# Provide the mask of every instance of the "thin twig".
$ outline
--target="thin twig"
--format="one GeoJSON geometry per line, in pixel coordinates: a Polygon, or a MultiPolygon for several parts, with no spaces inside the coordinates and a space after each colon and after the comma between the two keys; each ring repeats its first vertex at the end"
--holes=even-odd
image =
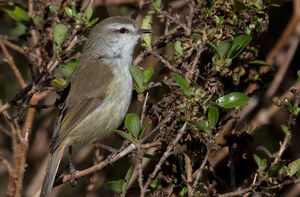
{"type": "MultiPolygon", "coordinates": [[[[100,162],[95,165],[83,170],[77,172],[75,178],[77,179],[100,170],[109,165],[115,162],[124,157],[132,152],[137,149],[136,145],[132,144],[131,144],[119,153],[113,155],[105,160],[100,162]]],[[[56,180],[54,186],[56,186],[70,181],[71,180],[71,176],[72,175],[68,174],[56,180]]],[[[155,147],[159,145],[158,143],[151,143],[147,144],[141,145],[141,148],[150,148],[155,147]]]]}
{"type": "Polygon", "coordinates": [[[180,70],[174,67],[163,57],[156,52],[157,51],[152,50],[150,53],[159,59],[166,67],[172,71],[177,73],[180,74],[182,73],[180,70]]]}
{"type": "Polygon", "coordinates": [[[14,73],[17,78],[19,83],[20,83],[21,87],[24,88],[26,87],[26,84],[22,76],[13,59],[9,53],[6,47],[3,42],[3,40],[0,36],[0,45],[4,54],[6,58],[7,63],[9,64],[14,73]]]}
{"type": "Polygon", "coordinates": [[[201,164],[199,170],[198,168],[198,173],[195,180],[193,184],[192,191],[192,193],[193,195],[197,186],[203,171],[206,164],[210,155],[210,150],[207,146],[207,151],[205,156],[201,164]]]}
{"type": "Polygon", "coordinates": [[[178,133],[175,139],[169,145],[164,153],[160,159],[160,160],[157,165],[156,165],[154,170],[149,176],[143,189],[145,193],[146,193],[149,186],[154,177],[155,177],[163,164],[169,156],[170,156],[173,149],[178,142],[181,138],[185,132],[185,127],[186,129],[187,121],[181,128],[178,133]]]}
{"type": "Polygon", "coordinates": [[[185,169],[187,177],[186,182],[187,180],[186,185],[187,185],[188,197],[192,197],[193,196],[192,193],[192,189],[191,185],[192,181],[192,170],[191,161],[190,157],[186,154],[184,154],[185,164],[185,169]]]}

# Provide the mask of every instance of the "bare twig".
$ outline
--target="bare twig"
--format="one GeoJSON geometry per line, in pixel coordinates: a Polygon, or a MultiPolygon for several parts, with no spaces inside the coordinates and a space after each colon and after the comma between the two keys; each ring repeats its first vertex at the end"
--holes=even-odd
{"type": "Polygon", "coordinates": [[[146,193],[149,186],[151,182],[158,172],[163,164],[169,156],[170,156],[173,149],[178,142],[181,138],[185,132],[185,130],[187,123],[185,123],[181,128],[178,133],[175,139],[169,145],[164,153],[160,159],[160,160],[157,165],[156,165],[154,170],[149,176],[145,184],[143,189],[145,193],[146,193]]]}
{"type": "MultiPolygon", "coordinates": [[[[103,161],[102,161],[99,163],[84,170],[82,170],[77,172],[75,178],[77,179],[100,170],[109,165],[124,157],[132,152],[138,148],[133,144],[131,144],[119,153],[115,154],[103,161]]],[[[71,180],[71,176],[72,175],[68,174],[56,180],[54,185],[56,186],[70,181],[71,180]]],[[[158,143],[151,143],[147,144],[141,145],[141,148],[148,148],[155,147],[159,145],[158,143]]]]}
{"type": "Polygon", "coordinates": [[[193,184],[192,191],[192,193],[193,195],[197,186],[203,171],[210,155],[210,151],[207,145],[207,151],[205,156],[201,164],[199,170],[198,168],[198,173],[195,180],[193,184]]]}
{"type": "Polygon", "coordinates": [[[186,186],[187,184],[188,197],[192,197],[193,196],[192,193],[192,189],[191,185],[192,181],[192,170],[191,161],[190,157],[186,154],[184,154],[185,164],[185,168],[187,177],[187,181],[186,186]]]}

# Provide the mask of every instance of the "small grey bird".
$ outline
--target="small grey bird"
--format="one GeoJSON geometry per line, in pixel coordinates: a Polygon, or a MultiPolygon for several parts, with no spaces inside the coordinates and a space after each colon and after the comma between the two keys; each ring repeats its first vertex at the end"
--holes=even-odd
{"type": "Polygon", "coordinates": [[[114,17],[110,17],[102,21],[93,28],[84,47],[80,62],[75,69],[70,81],[70,90],[65,102],[61,115],[54,130],[52,144],[50,149],[51,155],[42,187],[40,197],[46,197],[50,196],[56,174],[65,149],[75,143],[91,143],[108,135],[120,125],[127,111],[131,100],[132,84],[132,78],[129,71],[129,65],[131,64],[133,51],[140,35],[144,33],[150,33],[153,31],[138,28],[135,21],[127,17],[119,16],[114,17]]]}

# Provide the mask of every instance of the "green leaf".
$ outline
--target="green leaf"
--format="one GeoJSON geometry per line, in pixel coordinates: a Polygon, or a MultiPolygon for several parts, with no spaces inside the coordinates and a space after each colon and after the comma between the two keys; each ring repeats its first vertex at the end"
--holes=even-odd
{"type": "Polygon", "coordinates": [[[238,92],[235,92],[228,94],[217,99],[216,102],[219,105],[224,108],[229,108],[238,107],[244,105],[246,105],[248,101],[249,97],[242,93],[238,92]]]}
{"type": "Polygon", "coordinates": [[[51,13],[56,13],[57,9],[55,6],[51,5],[50,4],[49,9],[51,13]]]}
{"type": "Polygon", "coordinates": [[[158,185],[160,181],[158,178],[156,178],[150,183],[150,187],[153,189],[157,188],[158,185]]]}
{"type": "Polygon", "coordinates": [[[233,59],[237,56],[238,56],[240,52],[242,52],[243,49],[251,42],[252,38],[250,35],[244,35],[236,37],[235,37],[233,41],[233,44],[227,55],[228,60],[229,59],[233,59]]]}
{"type": "Polygon", "coordinates": [[[287,133],[288,129],[289,128],[285,125],[280,125],[281,128],[284,133],[287,133]]]}
{"type": "Polygon", "coordinates": [[[148,82],[152,76],[154,71],[152,67],[151,67],[147,69],[143,72],[144,78],[144,83],[146,86],[148,82]]]}
{"type": "Polygon", "coordinates": [[[217,48],[217,52],[220,57],[220,58],[224,59],[226,56],[229,50],[231,49],[233,42],[229,40],[224,40],[226,41],[221,41],[218,46],[217,48]]]}
{"type": "Polygon", "coordinates": [[[215,127],[218,121],[219,117],[219,113],[218,109],[214,106],[212,107],[211,107],[208,113],[208,118],[209,122],[213,129],[215,127]]]}
{"type": "Polygon", "coordinates": [[[87,10],[86,8],[86,16],[88,20],[92,17],[93,13],[93,10],[91,6],[88,6],[87,10]]]}
{"type": "Polygon", "coordinates": [[[134,139],[131,137],[133,136],[131,136],[125,132],[121,130],[115,130],[116,133],[127,140],[132,143],[134,143],[134,139]]]}
{"type": "MultiPolygon", "coordinates": [[[[144,29],[152,29],[152,15],[148,15],[150,14],[146,15],[142,22],[141,28],[144,29]]],[[[147,48],[151,49],[151,34],[142,34],[142,37],[145,43],[147,44],[145,45],[146,47],[147,48]]]]}
{"type": "Polygon", "coordinates": [[[136,90],[139,94],[144,92],[146,90],[147,86],[144,85],[145,77],[144,79],[144,74],[141,70],[136,67],[132,65],[130,65],[129,69],[132,76],[135,82],[135,88],[136,90]]]}
{"type": "Polygon", "coordinates": [[[100,19],[98,18],[99,17],[95,18],[91,21],[88,23],[87,27],[91,27],[100,19]]]}
{"type": "Polygon", "coordinates": [[[128,184],[132,175],[133,171],[133,166],[131,166],[128,170],[125,176],[125,180],[126,184],[128,184]]]}
{"type": "Polygon", "coordinates": [[[65,81],[60,81],[60,80],[56,78],[51,81],[51,86],[57,88],[61,89],[65,88],[67,84],[66,83],[65,81]]]}
{"type": "Polygon", "coordinates": [[[110,188],[115,192],[122,194],[123,192],[123,188],[125,184],[125,181],[121,179],[122,180],[115,181],[111,181],[107,183],[110,188]]]}
{"type": "Polygon", "coordinates": [[[174,43],[174,47],[176,55],[179,56],[183,54],[183,49],[181,45],[181,41],[177,41],[174,43]]]}
{"type": "Polygon", "coordinates": [[[289,175],[290,177],[296,174],[300,169],[300,159],[298,159],[294,161],[290,163],[289,162],[288,168],[289,166],[289,175]]]}
{"type": "Polygon", "coordinates": [[[265,65],[269,65],[266,61],[260,60],[252,60],[254,61],[249,61],[250,64],[265,65]]]}
{"type": "Polygon", "coordinates": [[[218,49],[216,45],[215,45],[211,42],[210,41],[206,41],[207,46],[208,44],[213,50],[214,48],[214,51],[218,53],[218,49]]]}
{"type": "Polygon", "coordinates": [[[141,128],[140,117],[133,113],[130,113],[126,115],[125,120],[125,125],[128,130],[132,136],[136,139],[138,139],[139,133],[141,128]]]}
{"type": "Polygon", "coordinates": [[[10,35],[15,36],[20,36],[25,35],[28,28],[27,27],[27,26],[20,22],[17,22],[15,27],[12,29],[11,28],[10,35]]]}
{"type": "Polygon", "coordinates": [[[145,131],[149,124],[150,123],[145,123],[142,127],[140,131],[138,139],[141,140],[145,131]]]}
{"type": "Polygon", "coordinates": [[[268,170],[268,176],[270,177],[277,176],[277,175],[279,171],[287,162],[285,161],[279,160],[281,161],[279,161],[275,164],[271,166],[268,170]]]}
{"type": "Polygon", "coordinates": [[[300,83],[300,70],[298,70],[297,73],[298,80],[300,83]]]}
{"type": "Polygon", "coordinates": [[[16,21],[18,22],[25,21],[29,21],[29,19],[27,11],[26,11],[22,8],[16,5],[10,6],[12,5],[5,5],[2,7],[4,11],[16,21]]]}
{"type": "Polygon", "coordinates": [[[211,134],[211,129],[208,121],[204,120],[200,122],[192,120],[189,120],[188,122],[193,125],[197,127],[197,129],[205,132],[209,134],[211,134]]]}
{"type": "Polygon", "coordinates": [[[184,197],[186,195],[187,191],[187,187],[183,187],[181,191],[180,190],[179,195],[180,197],[184,197]]]}
{"type": "Polygon", "coordinates": [[[259,169],[264,169],[266,166],[267,160],[266,159],[262,159],[258,156],[255,154],[253,154],[253,158],[255,161],[259,169]]]}
{"type": "Polygon", "coordinates": [[[179,85],[185,96],[190,97],[189,85],[188,84],[181,76],[173,72],[170,73],[170,74],[179,85]]]}
{"type": "Polygon", "coordinates": [[[70,17],[74,17],[73,14],[72,9],[68,7],[65,7],[65,13],[70,17]]]}
{"type": "Polygon", "coordinates": [[[150,5],[153,5],[151,6],[157,10],[159,10],[162,2],[161,0],[156,0],[150,5]]]}
{"type": "Polygon", "coordinates": [[[75,68],[78,64],[80,59],[78,58],[74,58],[70,60],[70,62],[65,65],[61,66],[60,68],[60,72],[64,78],[64,79],[69,80],[75,68]]]}
{"type": "Polygon", "coordinates": [[[66,25],[62,24],[59,24],[55,26],[54,31],[54,37],[55,43],[56,43],[59,48],[65,39],[66,35],[68,31],[68,27],[66,25]]]}

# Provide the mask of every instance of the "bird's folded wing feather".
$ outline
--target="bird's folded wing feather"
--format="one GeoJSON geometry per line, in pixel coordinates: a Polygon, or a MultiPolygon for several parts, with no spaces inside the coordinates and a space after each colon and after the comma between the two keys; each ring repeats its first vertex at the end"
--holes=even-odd
{"type": "Polygon", "coordinates": [[[113,75],[111,71],[108,66],[101,62],[92,63],[83,65],[79,64],[73,75],[71,79],[71,88],[65,104],[62,121],[60,127],[58,134],[54,136],[51,148],[52,153],[66,137],[74,132],[74,128],[86,117],[94,110],[101,105],[107,94],[107,90],[109,85],[113,79],[113,75]]]}

